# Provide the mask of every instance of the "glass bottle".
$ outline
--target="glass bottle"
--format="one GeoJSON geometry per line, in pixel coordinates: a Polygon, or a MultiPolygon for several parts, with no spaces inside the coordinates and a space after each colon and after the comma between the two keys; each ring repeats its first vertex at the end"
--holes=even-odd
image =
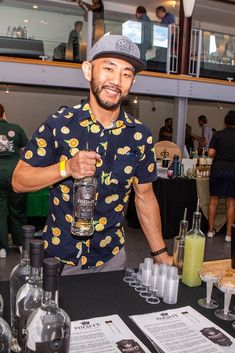
{"type": "Polygon", "coordinates": [[[32,311],[33,311],[41,305],[43,295],[42,284],[42,277],[43,255],[44,241],[36,239],[30,241],[30,276],[28,282],[23,285],[19,290],[16,297],[16,315],[18,319],[18,344],[23,352],[25,351],[26,335],[26,322],[28,318],[32,311]]]}
{"type": "Polygon", "coordinates": [[[68,353],[69,351],[70,327],[71,325],[69,316],[63,309],[59,308],[57,303],[58,293],[58,287],[59,269],[60,261],[54,258],[48,258],[43,260],[43,299],[41,307],[32,312],[28,319],[26,328],[27,334],[26,353],[40,352],[47,353],[55,352],[58,353],[68,353]]]}
{"type": "Polygon", "coordinates": [[[23,238],[22,251],[22,255],[20,263],[14,267],[10,275],[10,300],[11,322],[12,335],[13,337],[12,349],[15,353],[19,351],[17,346],[18,328],[18,321],[16,317],[16,296],[18,291],[22,286],[24,284],[28,281],[30,273],[30,262],[29,255],[30,245],[30,241],[34,236],[35,230],[35,226],[27,225],[23,227],[24,234],[23,238]]]}
{"type": "Polygon", "coordinates": [[[8,324],[4,319],[0,317],[0,352],[3,353],[10,353],[11,351],[11,332],[10,328],[8,324]]]}
{"type": "Polygon", "coordinates": [[[174,155],[173,158],[172,167],[173,165],[173,178],[177,178],[179,175],[179,157],[178,155],[174,155]]]}
{"type": "MultiPolygon", "coordinates": [[[[93,222],[95,210],[96,192],[97,185],[97,181],[95,176],[86,177],[79,179],[74,180],[73,197],[73,220],[71,226],[71,233],[78,237],[87,237],[91,236],[94,232],[95,228],[93,222]]],[[[90,151],[88,142],[86,145],[86,151],[90,151]]]]}
{"type": "Polygon", "coordinates": [[[177,267],[178,269],[178,274],[180,277],[181,279],[182,275],[183,265],[184,257],[185,239],[188,229],[188,221],[186,220],[181,220],[180,224],[180,228],[179,235],[174,238],[173,257],[173,265],[177,267]]]}
{"type": "Polygon", "coordinates": [[[207,163],[207,158],[205,154],[205,148],[202,149],[202,154],[199,159],[199,164],[201,167],[205,167],[207,163]]]}
{"type": "Polygon", "coordinates": [[[3,311],[4,305],[2,296],[0,293],[0,317],[3,317],[3,311]]]}
{"type": "Polygon", "coordinates": [[[199,211],[199,203],[198,201],[197,209],[193,215],[193,222],[192,229],[186,234],[185,241],[184,261],[183,266],[182,282],[189,287],[193,287],[200,286],[201,280],[199,274],[199,270],[201,269],[204,257],[205,243],[205,237],[203,233],[200,228],[201,220],[201,214],[199,211]]]}

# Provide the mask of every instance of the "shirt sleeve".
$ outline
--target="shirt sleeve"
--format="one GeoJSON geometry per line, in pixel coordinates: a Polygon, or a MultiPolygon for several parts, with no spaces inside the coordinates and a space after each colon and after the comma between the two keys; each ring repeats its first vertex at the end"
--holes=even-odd
{"type": "Polygon", "coordinates": [[[136,182],[140,184],[152,182],[156,180],[157,178],[156,160],[154,148],[152,135],[150,131],[147,129],[145,144],[139,147],[141,151],[141,153],[135,176],[137,178],[136,182]]]}
{"type": "Polygon", "coordinates": [[[43,167],[51,165],[56,163],[56,142],[55,133],[56,129],[52,123],[52,117],[50,116],[36,131],[25,147],[24,152],[21,158],[22,160],[31,165],[37,167],[43,167]]]}

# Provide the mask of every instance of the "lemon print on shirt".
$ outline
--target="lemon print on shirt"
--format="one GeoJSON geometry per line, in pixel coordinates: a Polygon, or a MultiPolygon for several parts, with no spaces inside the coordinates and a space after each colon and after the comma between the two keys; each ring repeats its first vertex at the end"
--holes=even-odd
{"type": "Polygon", "coordinates": [[[65,218],[67,222],[71,223],[73,220],[73,219],[72,215],[68,214],[66,214],[65,218]]]}
{"type": "Polygon", "coordinates": [[[117,205],[114,210],[117,212],[121,212],[123,209],[123,205],[119,204],[118,203],[118,207],[117,205]]]}
{"type": "Polygon", "coordinates": [[[119,247],[115,247],[112,252],[113,255],[116,255],[119,251],[119,247]]]}
{"type": "Polygon", "coordinates": [[[62,184],[61,183],[60,188],[63,193],[69,193],[70,189],[67,185],[62,184]]]}
{"type": "Polygon", "coordinates": [[[100,131],[100,126],[95,124],[94,123],[91,127],[91,132],[94,133],[99,133],[100,131]]]}
{"type": "Polygon", "coordinates": [[[56,197],[54,197],[53,202],[54,204],[58,206],[59,204],[60,203],[58,198],[56,197]]]}
{"type": "Polygon", "coordinates": [[[98,222],[103,225],[107,224],[107,218],[105,217],[101,217],[98,222]]]}
{"type": "Polygon", "coordinates": [[[133,168],[132,166],[127,166],[124,168],[124,172],[127,174],[130,174],[132,172],[133,168]]]}
{"type": "Polygon", "coordinates": [[[43,124],[39,129],[39,131],[40,133],[44,131],[45,127],[43,124]]]}
{"type": "Polygon", "coordinates": [[[60,238],[58,237],[54,237],[56,236],[52,237],[52,244],[55,245],[59,245],[60,243],[60,238]]]}
{"type": "Polygon", "coordinates": [[[104,229],[104,225],[99,223],[98,224],[97,223],[95,227],[96,231],[103,231],[104,229]]]}
{"type": "Polygon", "coordinates": [[[76,138],[73,138],[71,139],[65,142],[67,142],[70,148],[71,146],[73,148],[78,146],[79,142],[76,138]]]}
{"type": "Polygon", "coordinates": [[[113,135],[120,135],[122,131],[122,129],[120,128],[116,128],[118,129],[113,129],[112,131],[113,135]]]}
{"type": "Polygon", "coordinates": [[[66,115],[65,114],[65,118],[70,119],[72,117],[73,117],[74,114],[70,112],[66,115]]]}
{"type": "Polygon", "coordinates": [[[64,155],[61,155],[60,160],[60,161],[64,161],[63,160],[65,161],[68,160],[68,157],[64,155]]]}
{"type": "Polygon", "coordinates": [[[154,168],[154,164],[152,162],[148,167],[148,171],[151,172],[153,172],[154,168]]]}
{"type": "Polygon", "coordinates": [[[80,126],[84,127],[88,127],[89,125],[89,120],[87,119],[85,120],[84,120],[79,123],[80,125],[80,126]]]}
{"type": "Polygon", "coordinates": [[[98,267],[104,264],[104,262],[102,261],[98,261],[95,266],[98,267]]]}
{"type": "Polygon", "coordinates": [[[147,143],[150,144],[152,144],[153,140],[152,136],[149,136],[147,139],[147,143]]]}
{"type": "Polygon", "coordinates": [[[65,134],[69,134],[70,133],[70,129],[66,127],[62,127],[61,130],[62,133],[65,134]]]}
{"type": "Polygon", "coordinates": [[[47,143],[44,139],[40,138],[38,138],[40,139],[36,138],[37,143],[39,147],[46,147],[47,145],[47,143]]]}
{"type": "Polygon", "coordinates": [[[46,154],[46,150],[43,148],[38,148],[37,153],[39,156],[45,156],[46,154]]]}
{"type": "Polygon", "coordinates": [[[79,149],[77,148],[71,148],[70,151],[70,153],[73,157],[78,151],[79,153],[79,149]]]}
{"type": "Polygon", "coordinates": [[[33,156],[33,152],[29,150],[29,152],[28,150],[25,154],[25,159],[27,159],[27,160],[32,158],[33,156]]]}
{"type": "Polygon", "coordinates": [[[55,236],[60,236],[61,234],[61,230],[57,227],[53,228],[52,229],[52,234],[55,236]]]}
{"type": "Polygon", "coordinates": [[[85,265],[87,262],[87,258],[84,256],[82,256],[81,261],[82,261],[82,265],[85,265]]]}
{"type": "Polygon", "coordinates": [[[136,132],[134,135],[134,139],[138,141],[142,139],[142,134],[140,132],[136,132]]]}
{"type": "Polygon", "coordinates": [[[44,249],[47,249],[48,247],[48,241],[44,240],[44,249]]]}
{"type": "Polygon", "coordinates": [[[67,202],[71,199],[70,198],[69,194],[65,193],[63,193],[62,196],[63,200],[67,202]]]}

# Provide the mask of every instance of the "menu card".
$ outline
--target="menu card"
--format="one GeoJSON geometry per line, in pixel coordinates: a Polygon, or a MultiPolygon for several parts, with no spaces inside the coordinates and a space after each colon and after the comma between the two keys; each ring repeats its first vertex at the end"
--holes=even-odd
{"type": "Polygon", "coordinates": [[[219,327],[189,306],[180,308],[147,314],[131,316],[131,318],[143,332],[152,342],[158,352],[165,353],[235,353],[235,339],[219,327]]]}

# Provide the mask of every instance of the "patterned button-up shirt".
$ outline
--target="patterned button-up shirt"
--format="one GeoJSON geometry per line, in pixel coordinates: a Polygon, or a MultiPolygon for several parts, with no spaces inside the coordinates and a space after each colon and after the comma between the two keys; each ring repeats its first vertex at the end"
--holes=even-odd
{"type": "Polygon", "coordinates": [[[45,167],[73,157],[80,150],[85,150],[88,141],[90,149],[96,151],[101,155],[101,159],[96,166],[97,190],[94,223],[95,231],[91,238],[83,241],[70,233],[71,223],[73,219],[72,213],[73,178],[69,177],[54,185],[50,192],[49,205],[49,212],[46,225],[43,231],[43,237],[47,254],[57,258],[69,265],[76,265],[81,257],[83,269],[101,265],[106,262],[119,252],[125,241],[123,225],[125,211],[133,183],[148,183],[156,180],[156,168],[152,136],[149,130],[138,120],[131,117],[121,109],[118,119],[106,129],[97,121],[90,108],[89,103],[85,102],[83,106],[79,105],[72,108],[67,108],[61,112],[53,114],[41,125],[25,148],[23,160],[33,166],[38,167],[45,167]]]}

